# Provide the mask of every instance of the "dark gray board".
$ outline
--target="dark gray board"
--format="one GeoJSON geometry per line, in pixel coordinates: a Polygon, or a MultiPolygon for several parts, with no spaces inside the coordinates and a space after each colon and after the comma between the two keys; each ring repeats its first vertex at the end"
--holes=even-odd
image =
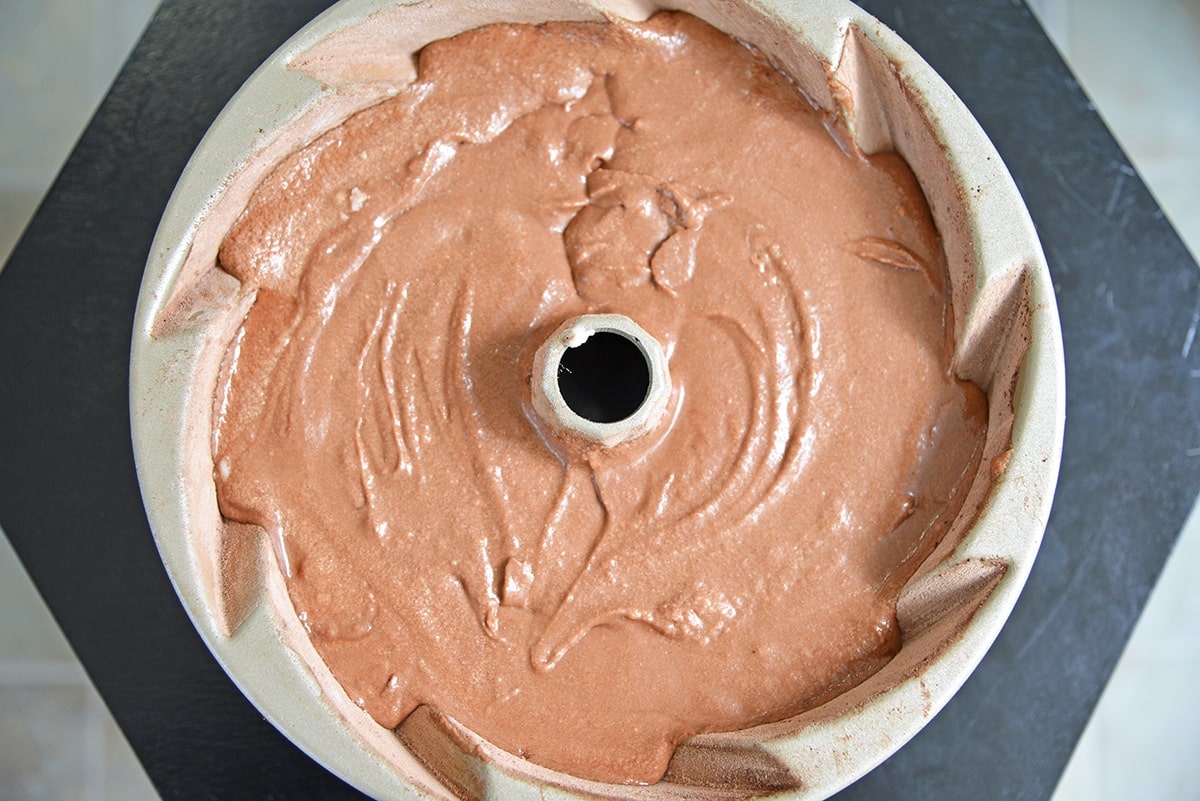
{"type": "MultiPolygon", "coordinates": [[[[1062,477],[1043,549],[1021,601],[993,650],[959,695],[916,739],[838,798],[1046,799],[1050,794],[1149,593],[1200,485],[1200,459],[1186,456],[1200,429],[1200,345],[1189,348],[1200,306],[1200,272],[1025,6],[1010,0],[881,2],[864,5],[905,37],[959,93],[997,145],[1026,199],[1048,254],[1063,319],[1068,371],[1068,418],[1062,477]]],[[[285,39],[328,4],[311,0],[167,0],[83,136],[0,278],[0,522],[164,799],[324,799],[361,797],[299,752],[249,705],[205,650],[170,587],[154,547],[138,493],[129,441],[127,369],[134,303],[145,258],[170,191],[207,126],[246,77],[285,39]]]]}

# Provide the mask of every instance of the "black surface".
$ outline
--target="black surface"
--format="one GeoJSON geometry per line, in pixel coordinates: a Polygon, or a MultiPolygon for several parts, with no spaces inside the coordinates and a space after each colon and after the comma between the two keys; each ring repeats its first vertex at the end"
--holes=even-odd
{"type": "MultiPolygon", "coordinates": [[[[1200,487],[1200,462],[1185,451],[1200,423],[1200,345],[1190,348],[1200,296],[1200,272],[1027,10],[1011,0],[877,0],[863,4],[907,39],[961,95],[996,144],[1025,196],[1049,257],[1063,320],[1068,366],[1068,422],[1062,476],[1044,547],[1018,607],[991,653],[950,706],[896,756],[840,795],[838,799],[1048,799],[1200,487]]],[[[0,278],[0,522],[164,799],[328,799],[361,797],[300,753],[257,714],[211,659],[183,612],[159,563],[138,495],[129,441],[127,367],[133,310],[142,269],[161,211],[195,144],[235,89],[278,45],[327,4],[316,0],[179,0],[165,3],[81,140],[0,278]]]]}

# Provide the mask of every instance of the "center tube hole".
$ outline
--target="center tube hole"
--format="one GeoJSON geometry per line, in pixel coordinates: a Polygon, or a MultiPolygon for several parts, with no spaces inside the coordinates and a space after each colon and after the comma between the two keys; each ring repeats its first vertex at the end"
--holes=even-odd
{"type": "Polygon", "coordinates": [[[612,423],[621,421],[632,415],[644,402],[649,391],[650,369],[645,356],[637,344],[621,334],[606,331],[595,333],[579,346],[566,349],[560,360],[557,379],[560,392],[568,407],[581,417],[596,423],[612,423]]]}

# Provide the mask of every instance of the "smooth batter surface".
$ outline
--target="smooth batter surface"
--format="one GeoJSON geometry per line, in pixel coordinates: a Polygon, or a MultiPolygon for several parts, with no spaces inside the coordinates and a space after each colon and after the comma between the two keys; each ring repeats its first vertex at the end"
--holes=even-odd
{"type": "Polygon", "coordinates": [[[348,695],[386,727],[394,727],[418,704],[431,704],[510,752],[581,777],[620,782],[659,779],[677,742],[695,732],[740,728],[794,714],[840,692],[881,667],[900,646],[893,613],[899,589],[946,530],[979,461],[986,405],[978,388],[953,380],[944,258],[920,189],[898,156],[845,153],[795,87],[750,50],[688,16],[661,14],[644,23],[488,27],[425,48],[418,81],[291,156],[262,184],[220,251],[221,264],[258,297],[229,353],[215,399],[214,472],[223,515],[261,526],[275,547],[296,611],[348,695]],[[663,423],[645,437],[609,450],[553,441],[533,423],[528,386],[531,354],[562,321],[576,314],[624,313],[662,342],[675,388],[663,423]]]}

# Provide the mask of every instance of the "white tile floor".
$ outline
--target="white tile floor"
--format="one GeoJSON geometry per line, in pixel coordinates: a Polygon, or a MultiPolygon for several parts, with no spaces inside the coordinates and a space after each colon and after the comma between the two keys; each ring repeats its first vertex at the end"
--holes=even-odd
{"type": "MultiPolygon", "coordinates": [[[[1200,0],[1032,0],[1035,10],[1192,250],[1200,255],[1200,88],[1200,0]]],[[[1200,798],[1200,688],[1200,589],[1187,570],[1200,561],[1200,513],[1192,517],[1057,792],[1053,801],[1187,801],[1200,798]]],[[[14,801],[147,801],[156,795],[3,536],[0,536],[0,799],[14,801]]],[[[157,0],[6,0],[0,4],[0,258],[3,262],[154,7],[157,0]]]]}

